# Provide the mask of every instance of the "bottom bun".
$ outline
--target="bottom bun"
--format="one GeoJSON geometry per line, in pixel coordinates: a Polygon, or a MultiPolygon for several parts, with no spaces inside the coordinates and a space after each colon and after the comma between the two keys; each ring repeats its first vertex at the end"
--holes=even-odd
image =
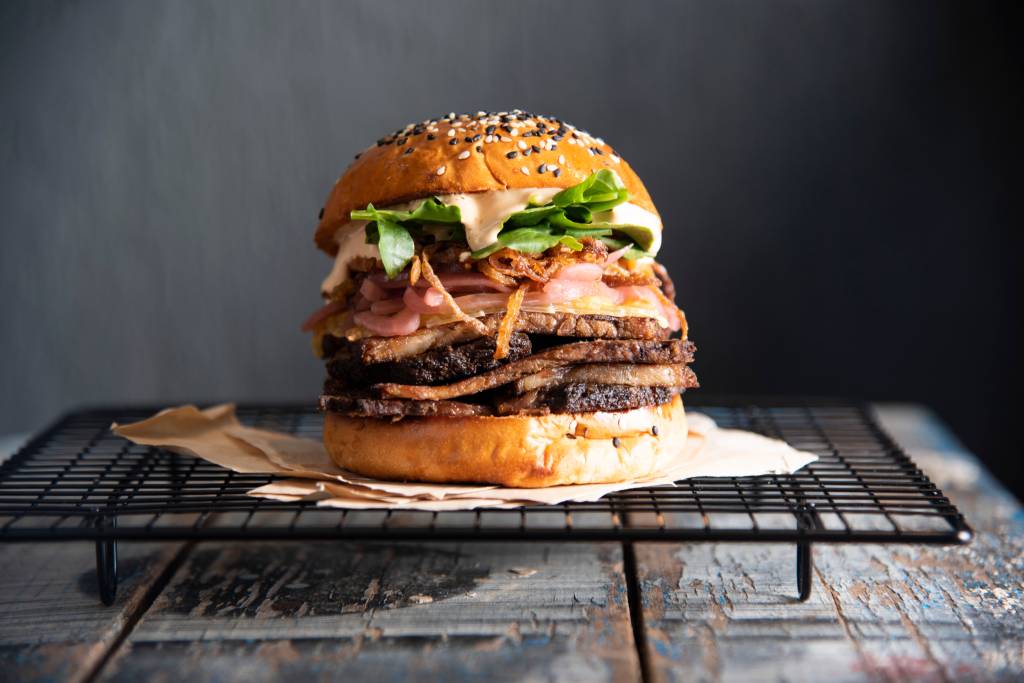
{"type": "Polygon", "coordinates": [[[604,412],[534,416],[405,418],[397,421],[348,417],[335,413],[326,413],[323,438],[326,449],[336,464],[349,471],[380,479],[408,481],[485,483],[527,488],[561,485],[617,482],[645,477],[664,471],[682,451],[687,437],[687,421],[680,397],[667,404],[620,412],[604,412]]]}

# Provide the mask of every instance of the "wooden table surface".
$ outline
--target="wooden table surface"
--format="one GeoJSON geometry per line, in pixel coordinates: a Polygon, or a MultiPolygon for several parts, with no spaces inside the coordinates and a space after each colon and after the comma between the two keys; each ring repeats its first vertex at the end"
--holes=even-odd
{"type": "Polygon", "coordinates": [[[814,593],[805,604],[795,599],[793,546],[751,544],[637,544],[625,555],[621,544],[391,544],[221,542],[163,544],[121,543],[121,584],[115,606],[103,608],[96,592],[92,543],[0,545],[0,680],[237,681],[304,680],[661,681],[940,681],[1024,679],[1024,520],[1019,503],[980,466],[930,413],[915,406],[879,406],[882,423],[967,516],[977,535],[969,547],[815,545],[814,593]],[[638,598],[631,615],[629,592],[638,598]]]}

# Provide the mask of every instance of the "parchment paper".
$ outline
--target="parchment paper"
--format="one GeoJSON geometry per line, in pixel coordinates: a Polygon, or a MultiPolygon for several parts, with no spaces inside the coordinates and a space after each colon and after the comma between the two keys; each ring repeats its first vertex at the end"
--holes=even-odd
{"type": "Polygon", "coordinates": [[[195,456],[240,473],[270,474],[287,477],[249,491],[251,496],[281,501],[314,501],[320,506],[360,509],[470,510],[480,508],[511,508],[526,504],[555,504],[568,501],[593,501],[612,492],[657,485],[668,485],[693,477],[735,476],[739,477],[792,473],[817,459],[813,454],[795,450],[784,442],[745,431],[721,429],[705,414],[687,411],[690,434],[676,461],[663,474],[627,482],[520,489],[486,485],[458,485],[392,482],[373,479],[342,470],[333,463],[320,442],[283,433],[249,427],[238,423],[233,404],[223,404],[204,409],[189,405],[166,409],[143,421],[110,427],[114,433],[136,443],[195,456]]]}

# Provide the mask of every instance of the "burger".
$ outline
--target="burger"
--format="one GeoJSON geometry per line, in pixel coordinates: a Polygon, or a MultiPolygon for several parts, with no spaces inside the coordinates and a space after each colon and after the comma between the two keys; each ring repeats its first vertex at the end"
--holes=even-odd
{"type": "Polygon", "coordinates": [[[305,322],[317,355],[326,361],[327,376],[320,399],[325,449],[341,468],[375,478],[432,482],[473,482],[525,487],[614,482],[659,473],[679,455],[688,432],[681,393],[698,385],[690,366],[694,352],[670,277],[657,260],[663,225],[649,194],[630,166],[604,141],[557,118],[518,111],[449,115],[404,126],[359,154],[335,184],[320,215],[314,242],[335,261],[321,288],[326,303],[305,322]]]}

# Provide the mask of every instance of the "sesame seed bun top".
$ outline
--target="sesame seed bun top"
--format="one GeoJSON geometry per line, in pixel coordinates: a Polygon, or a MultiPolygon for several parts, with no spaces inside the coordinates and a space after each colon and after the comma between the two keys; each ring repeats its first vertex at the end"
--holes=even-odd
{"type": "Polygon", "coordinates": [[[535,115],[516,110],[508,112],[449,115],[442,118],[409,125],[377,141],[376,145],[360,153],[335,184],[323,209],[315,236],[316,245],[333,257],[339,251],[333,235],[350,220],[350,211],[366,208],[367,204],[384,207],[431,196],[523,188],[565,188],[575,186],[595,171],[605,168],[615,171],[627,188],[631,202],[653,213],[657,212],[643,184],[628,164],[604,141],[553,117],[535,115]]]}

